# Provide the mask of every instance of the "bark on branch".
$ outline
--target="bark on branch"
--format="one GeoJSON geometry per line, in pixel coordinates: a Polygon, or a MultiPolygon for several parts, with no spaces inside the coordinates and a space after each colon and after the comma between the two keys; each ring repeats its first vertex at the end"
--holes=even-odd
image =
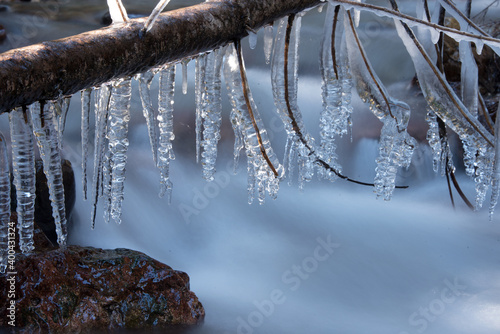
{"type": "Polygon", "coordinates": [[[22,105],[28,105],[39,100],[53,100],[65,95],[71,95],[83,89],[104,83],[114,78],[127,76],[146,71],[153,67],[211,50],[217,47],[246,36],[249,29],[257,29],[281,17],[298,12],[319,4],[321,0],[217,0],[165,13],[160,16],[153,29],[146,34],[142,31],[146,18],[142,18],[58,40],[33,45],[13,50],[0,54],[0,114],[22,105]]]}

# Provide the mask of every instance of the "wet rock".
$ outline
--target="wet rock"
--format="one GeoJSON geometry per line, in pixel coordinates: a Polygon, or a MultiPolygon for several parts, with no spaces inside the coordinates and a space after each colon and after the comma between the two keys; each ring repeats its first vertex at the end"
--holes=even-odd
{"type": "MultiPolygon", "coordinates": [[[[204,320],[204,309],[195,294],[189,290],[189,278],[187,274],[173,269],[139,252],[125,249],[105,250],[88,247],[70,246],[43,253],[36,253],[29,256],[19,255],[16,260],[16,286],[16,327],[26,333],[39,332],[66,333],[90,333],[124,329],[160,329],[199,324],[204,320]]],[[[6,276],[0,276],[0,327],[8,327],[7,306],[10,299],[6,296],[8,290],[6,276]]]]}

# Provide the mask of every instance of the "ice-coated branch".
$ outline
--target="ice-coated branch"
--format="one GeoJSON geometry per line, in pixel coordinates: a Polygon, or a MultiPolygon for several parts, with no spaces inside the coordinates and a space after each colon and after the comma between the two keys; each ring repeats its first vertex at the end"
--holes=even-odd
{"type": "Polygon", "coordinates": [[[46,42],[13,50],[0,54],[0,113],[7,112],[18,106],[31,104],[41,100],[54,100],[63,95],[71,95],[87,88],[98,86],[111,80],[144,72],[154,67],[208,51],[246,36],[249,29],[256,30],[279,18],[321,4],[320,0],[222,0],[201,3],[197,5],[167,12],[159,15],[154,26],[147,34],[142,33],[147,18],[130,19],[125,23],[117,23],[112,26],[53,41],[46,42]]]}

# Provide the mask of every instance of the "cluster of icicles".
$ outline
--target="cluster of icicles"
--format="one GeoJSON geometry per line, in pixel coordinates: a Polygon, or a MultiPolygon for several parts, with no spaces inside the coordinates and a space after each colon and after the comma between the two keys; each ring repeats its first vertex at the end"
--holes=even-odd
{"type": "MultiPolygon", "coordinates": [[[[298,52],[302,12],[279,20],[275,34],[272,26],[265,27],[264,46],[266,62],[271,62],[272,89],[277,111],[285,126],[287,137],[285,157],[282,165],[274,152],[267,133],[251,94],[239,41],[195,57],[196,135],[196,156],[201,160],[203,177],[208,181],[213,181],[221,123],[221,86],[223,74],[232,108],[230,118],[235,135],[234,158],[236,166],[242,149],[246,151],[248,179],[248,199],[251,204],[255,197],[262,204],[267,196],[275,199],[282,178],[297,178],[300,189],[316,172],[319,177],[333,181],[338,178],[346,179],[337,160],[335,139],[350,132],[352,111],[351,98],[352,88],[356,87],[359,95],[383,124],[374,185],[376,195],[389,201],[393,193],[398,168],[409,166],[416,141],[406,132],[411,110],[408,105],[391,97],[371,67],[356,31],[358,16],[336,1],[329,1],[320,56],[323,105],[319,121],[321,141],[317,144],[305,128],[297,101],[298,72],[298,52]]],[[[123,78],[81,92],[82,106],[82,169],[84,198],[87,198],[87,158],[89,150],[89,120],[93,108],[95,115],[94,162],[91,184],[92,227],[95,221],[98,200],[103,201],[105,222],[113,219],[120,224],[123,199],[128,143],[127,135],[130,116],[131,80],[137,80],[154,159],[160,173],[160,195],[171,199],[172,185],[169,175],[170,162],[175,159],[172,147],[175,73],[178,64],[169,64],[129,78],[123,78]],[[153,108],[150,86],[155,75],[159,76],[158,111],[153,108]]],[[[20,237],[20,248],[24,253],[33,250],[33,229],[35,189],[34,141],[38,145],[49,186],[59,246],[66,243],[66,224],[60,154],[64,124],[70,98],[66,97],[59,100],[17,108],[9,113],[11,135],[13,174],[17,197],[18,230],[20,237]]],[[[439,137],[436,113],[464,142],[467,172],[475,178],[477,192],[476,209],[482,205],[488,187],[493,184],[491,213],[498,198],[500,174],[494,147],[498,147],[498,133],[495,139],[468,110],[477,110],[477,73],[463,76],[468,79],[475,74],[475,80],[463,82],[464,104],[450,89],[445,92],[447,84],[435,83],[439,79],[431,69],[399,20],[395,18],[396,27],[415,64],[420,82],[429,105],[428,119],[429,124],[428,141],[434,153],[434,168],[443,171],[452,161],[447,140],[439,137]],[[462,116],[453,111],[457,103],[465,112],[462,116]],[[465,122],[464,117],[473,119],[465,122]]],[[[10,217],[10,175],[5,139],[0,135],[0,271],[5,271],[7,254],[7,227],[10,217]]],[[[466,71],[470,71],[476,64],[470,57],[470,41],[461,41],[460,50],[466,71]]],[[[186,67],[189,60],[182,60],[183,92],[187,89],[186,67]]],[[[255,46],[256,34],[250,33],[250,44],[255,46]]],[[[430,32],[429,36],[435,43],[436,37],[430,32]]]]}

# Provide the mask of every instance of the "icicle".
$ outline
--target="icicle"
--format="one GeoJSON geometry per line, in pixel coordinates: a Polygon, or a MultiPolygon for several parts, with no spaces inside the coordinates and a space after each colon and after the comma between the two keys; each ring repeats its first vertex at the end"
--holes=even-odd
{"type": "Polygon", "coordinates": [[[9,244],[8,243],[8,236],[11,211],[10,203],[11,197],[10,174],[7,153],[6,141],[2,133],[0,131],[0,273],[5,273],[7,266],[9,244]]]}
{"type": "Polygon", "coordinates": [[[160,183],[161,183],[159,196],[162,197],[166,194],[168,203],[171,204],[172,183],[169,174],[170,161],[176,159],[172,147],[172,142],[175,138],[173,126],[173,112],[174,100],[175,78],[175,65],[171,65],[160,71],[159,86],[159,108],[158,119],[160,134],[158,153],[158,160],[157,165],[160,171],[160,183]]]}
{"type": "Polygon", "coordinates": [[[67,235],[65,201],[61,159],[57,133],[55,130],[56,127],[55,120],[56,107],[57,101],[48,103],[48,108],[44,108],[43,104],[36,102],[30,106],[30,110],[33,124],[33,131],[35,135],[42,160],[44,173],[47,179],[48,188],[57,235],[57,241],[60,247],[66,245],[67,235]]]}
{"type": "Polygon", "coordinates": [[[241,122],[237,113],[234,108],[230,114],[231,123],[235,137],[233,157],[233,173],[236,174],[237,172],[240,154],[241,151],[244,147],[244,140],[241,128],[242,128],[241,122]]]}
{"type": "Polygon", "coordinates": [[[82,106],[81,117],[81,137],[82,159],[82,184],[84,200],[87,200],[87,159],[88,155],[89,135],[90,118],[91,100],[91,95],[92,89],[90,88],[81,91],[81,102],[82,106]]]}
{"type": "Polygon", "coordinates": [[[113,24],[118,23],[125,22],[129,20],[126,9],[123,5],[121,0],[107,0],[107,2],[110,14],[113,24]]]}
{"type": "Polygon", "coordinates": [[[181,61],[182,71],[182,92],[185,96],[187,94],[188,86],[188,81],[187,64],[189,63],[190,59],[185,59],[181,61]]]}
{"type": "Polygon", "coordinates": [[[34,217],[35,195],[35,163],[33,133],[31,118],[29,112],[22,108],[20,106],[9,113],[12,153],[12,159],[14,180],[14,184],[16,188],[18,221],[17,226],[19,237],[19,247],[23,253],[27,253],[34,249],[33,237],[34,217]]]}
{"type": "Polygon", "coordinates": [[[396,27],[399,35],[406,47],[414,63],[421,88],[430,107],[460,138],[464,145],[464,161],[467,173],[475,178],[477,195],[476,200],[476,208],[480,207],[492,175],[493,153],[494,138],[474,116],[467,109],[453,91],[445,79],[435,67],[409,28],[403,27],[399,20],[395,20],[396,27]]]}
{"type": "MultiPolygon", "coordinates": [[[[322,75],[322,86],[323,108],[320,117],[320,128],[321,142],[319,150],[321,156],[323,160],[340,172],[342,167],[337,163],[336,147],[335,140],[336,136],[342,136],[347,133],[351,125],[352,104],[351,100],[352,80],[349,72],[344,40],[342,34],[343,30],[336,28],[333,33],[334,22],[337,26],[342,24],[341,19],[336,11],[338,7],[328,4],[326,18],[323,35],[323,40],[321,50],[320,67],[322,75]],[[332,45],[333,41],[338,41],[336,45],[332,45]],[[339,50],[336,54],[332,53],[339,50]],[[337,22],[333,21],[337,18],[337,22]]],[[[320,174],[324,177],[329,175],[325,169],[321,167],[320,174]]]]}
{"type": "Polygon", "coordinates": [[[441,138],[439,132],[439,127],[435,113],[431,110],[429,110],[426,117],[426,120],[429,126],[426,138],[433,154],[433,169],[435,173],[440,172],[441,176],[444,176],[446,172],[446,161],[452,159],[451,154],[446,138],[441,138]]]}
{"type": "MultiPolygon", "coordinates": [[[[310,181],[313,174],[314,161],[316,157],[314,153],[314,140],[307,132],[303,123],[302,116],[297,103],[298,69],[298,49],[301,21],[301,16],[298,15],[293,18],[283,18],[279,23],[274,45],[273,56],[271,66],[271,78],[274,100],[279,114],[283,122],[288,135],[289,139],[297,142],[292,146],[298,153],[297,161],[299,166],[299,188],[302,189],[305,181],[310,181]],[[293,22],[293,26],[290,33],[290,38],[287,55],[285,55],[286,46],[287,26],[293,22]],[[287,64],[286,72],[288,77],[286,82],[285,73],[285,64],[287,64]]],[[[294,156],[291,151],[290,155],[294,156]]],[[[289,165],[292,161],[288,161],[289,165]]]]}
{"type": "Polygon", "coordinates": [[[248,33],[248,37],[249,45],[250,49],[255,49],[257,44],[257,33],[253,31],[249,31],[248,33]]]}
{"type": "Polygon", "coordinates": [[[100,189],[102,189],[103,168],[104,156],[106,151],[107,143],[106,135],[108,123],[109,106],[110,100],[111,88],[107,84],[100,87],[96,95],[95,104],[95,129],[94,152],[93,183],[92,184],[93,193],[92,204],[92,228],[94,228],[96,215],[97,205],[100,189]]]}
{"type": "Polygon", "coordinates": [[[204,95],[205,102],[203,104],[202,116],[203,124],[203,140],[202,144],[203,150],[202,155],[203,177],[208,181],[212,181],[214,178],[216,158],[217,156],[217,145],[220,139],[220,132],[222,108],[221,101],[221,69],[223,54],[218,48],[206,56],[205,86],[206,92],[204,95]]]}
{"type": "Polygon", "coordinates": [[[124,188],[125,172],[127,157],[127,152],[129,144],[128,137],[128,124],[130,120],[131,79],[122,79],[114,82],[110,99],[109,110],[108,130],[107,134],[111,164],[111,191],[110,196],[111,206],[110,210],[111,216],[117,223],[121,223],[121,218],[122,204],[124,196],[124,188]]]}
{"type": "Polygon", "coordinates": [[[167,6],[170,1],[171,0],[162,0],[158,2],[158,3],[148,18],[148,19],[145,24],[144,27],[147,33],[152,27],[153,27],[156,20],[165,7],[167,6]]]}
{"type": "Polygon", "coordinates": [[[478,69],[472,50],[471,44],[466,41],[460,41],[459,46],[459,52],[461,64],[461,90],[462,100],[466,108],[477,118],[478,114],[478,98],[479,94],[478,75],[478,69]]]}
{"type": "Polygon", "coordinates": [[[140,74],[139,79],[139,90],[142,104],[143,108],[143,114],[146,120],[151,148],[152,150],[154,163],[157,164],[157,134],[155,118],[155,111],[152,104],[150,92],[151,83],[154,77],[154,72],[150,70],[144,73],[140,74]]]}
{"type": "MultiPolygon", "coordinates": [[[[232,107],[232,120],[233,126],[237,127],[241,133],[244,141],[247,156],[248,170],[248,187],[249,203],[252,203],[255,194],[256,186],[262,188],[262,185],[271,198],[276,198],[279,187],[279,180],[283,175],[284,171],[272,149],[270,142],[259,113],[254,102],[246,80],[243,59],[240,60],[233,43],[226,48],[224,68],[224,75],[229,97],[232,107]],[[246,97],[243,90],[246,89],[246,97]]],[[[262,204],[264,199],[260,193],[258,201],[262,204]]]]}
{"type": "Polygon", "coordinates": [[[266,64],[270,64],[271,55],[273,44],[273,33],[274,29],[272,24],[265,26],[264,31],[264,52],[266,64]]]}
{"type": "Polygon", "coordinates": [[[410,109],[408,105],[391,97],[388,93],[373,69],[360,42],[349,12],[344,12],[344,28],[351,71],[357,85],[357,89],[360,97],[365,103],[369,103],[369,107],[375,116],[384,123],[381,133],[379,151],[377,162],[375,182],[375,191],[378,197],[382,197],[386,200],[390,200],[394,189],[397,171],[398,167],[409,167],[413,151],[417,144],[416,140],[407,133],[407,128],[410,117],[410,109]]]}
{"type": "MultiPolygon", "coordinates": [[[[360,19],[360,17],[361,13],[359,9],[355,9],[354,12],[354,23],[356,28],[359,27],[360,19]]],[[[354,0],[354,1],[359,3],[363,3],[363,0],[354,0]]]]}
{"type": "Polygon", "coordinates": [[[206,62],[206,54],[200,56],[196,58],[195,77],[195,102],[196,106],[195,117],[196,147],[196,162],[199,163],[199,159],[201,151],[202,122],[202,111],[205,107],[205,93],[206,95],[205,86],[206,82],[205,78],[206,62]]]}
{"type": "Polygon", "coordinates": [[[500,114],[500,103],[496,115],[497,115],[495,123],[495,145],[494,160],[492,180],[492,189],[489,210],[489,216],[491,221],[496,205],[497,205],[500,192],[500,117],[497,116],[500,114]]]}
{"type": "Polygon", "coordinates": [[[63,140],[63,135],[65,127],[67,115],[69,109],[71,98],[69,95],[68,97],[64,97],[57,100],[54,105],[55,109],[54,108],[55,114],[55,127],[58,133],[59,150],[62,150],[63,140]]]}

